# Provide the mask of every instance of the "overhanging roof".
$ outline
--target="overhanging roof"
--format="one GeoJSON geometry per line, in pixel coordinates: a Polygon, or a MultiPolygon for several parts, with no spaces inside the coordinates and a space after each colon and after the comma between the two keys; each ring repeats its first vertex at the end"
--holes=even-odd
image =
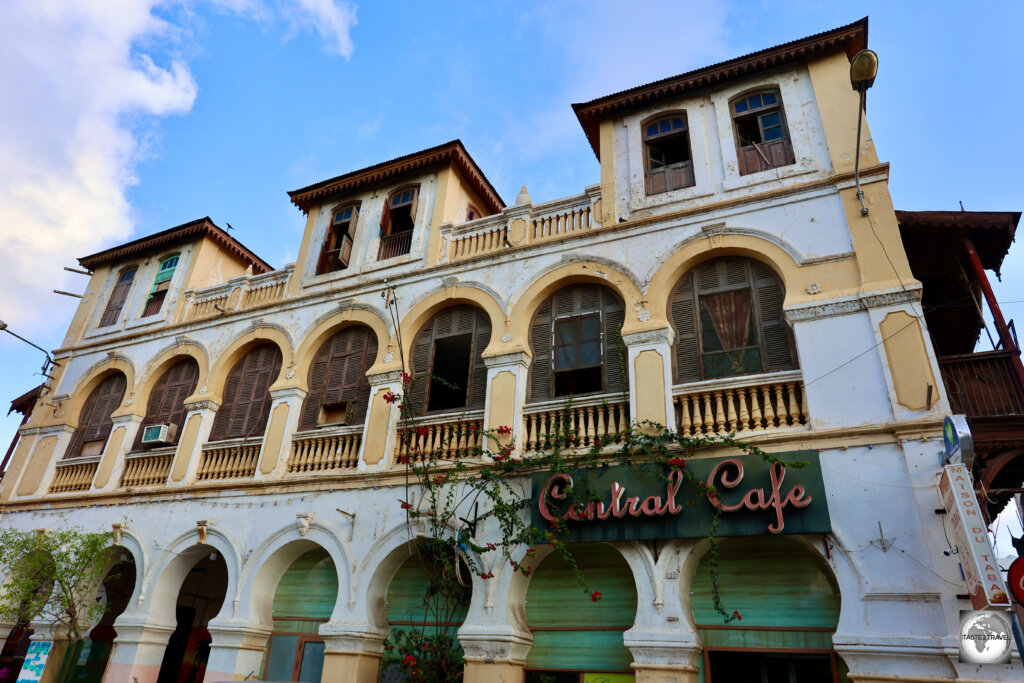
{"type": "Polygon", "coordinates": [[[864,17],[858,21],[844,26],[699,69],[609,95],[584,103],[572,104],[573,108],[596,155],[600,160],[599,122],[613,113],[647,105],[660,100],[672,98],[753,75],[783,65],[842,50],[851,58],[858,52],[867,47],[868,29],[868,18],[864,17]]]}
{"type": "Polygon", "coordinates": [[[288,193],[293,203],[306,214],[314,204],[356,189],[388,181],[411,172],[446,163],[454,163],[484,204],[491,214],[500,212],[506,205],[466,149],[461,141],[457,139],[446,143],[316,183],[288,193]]]}
{"type": "Polygon", "coordinates": [[[12,400],[9,408],[8,415],[12,412],[17,412],[23,415],[27,415],[31,413],[42,389],[43,385],[41,384],[12,400]]]}
{"type": "Polygon", "coordinates": [[[908,211],[896,210],[896,216],[905,241],[914,234],[931,242],[955,240],[954,250],[959,250],[959,241],[965,236],[970,237],[984,267],[999,273],[1003,261],[1015,237],[1015,232],[1021,216],[1021,212],[947,211],[908,211]]]}
{"type": "Polygon", "coordinates": [[[226,251],[253,267],[254,274],[260,274],[274,270],[271,266],[221,228],[215,225],[208,216],[90,255],[78,259],[79,265],[94,271],[97,267],[152,251],[161,250],[171,245],[204,237],[210,238],[226,251]]]}

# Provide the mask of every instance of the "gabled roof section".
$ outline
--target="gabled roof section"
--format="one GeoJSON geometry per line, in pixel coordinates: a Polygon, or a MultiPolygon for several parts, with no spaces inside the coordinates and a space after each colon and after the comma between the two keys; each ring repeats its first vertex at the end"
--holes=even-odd
{"type": "Polygon", "coordinates": [[[79,265],[94,271],[97,267],[150,252],[164,249],[171,245],[203,238],[210,238],[223,249],[243,262],[252,266],[254,275],[274,270],[270,265],[219,227],[215,225],[209,217],[205,217],[78,259],[79,265]]]}
{"type": "Polygon", "coordinates": [[[288,193],[293,203],[306,214],[314,204],[356,189],[385,182],[409,173],[446,163],[454,164],[491,213],[497,213],[504,209],[505,204],[479,167],[469,154],[460,140],[456,139],[438,146],[400,157],[323,181],[288,193]]]}
{"type": "Polygon", "coordinates": [[[867,47],[868,17],[844,26],[699,69],[602,97],[585,103],[573,104],[573,108],[596,155],[600,160],[599,122],[613,113],[647,105],[660,100],[672,98],[749,76],[811,57],[844,50],[851,59],[857,52],[867,47]]]}

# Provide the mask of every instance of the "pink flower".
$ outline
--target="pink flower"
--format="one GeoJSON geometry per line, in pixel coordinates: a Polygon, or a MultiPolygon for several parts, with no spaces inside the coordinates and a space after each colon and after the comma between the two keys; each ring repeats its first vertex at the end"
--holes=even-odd
{"type": "Polygon", "coordinates": [[[383,398],[386,402],[390,404],[395,402],[399,397],[390,390],[383,394],[383,398]]]}
{"type": "Polygon", "coordinates": [[[667,464],[673,467],[680,468],[685,467],[685,460],[681,458],[674,458],[667,461],[667,464]]]}
{"type": "Polygon", "coordinates": [[[412,376],[402,371],[401,376],[402,383],[407,386],[412,383],[412,376]]]}
{"type": "Polygon", "coordinates": [[[500,435],[507,435],[511,433],[511,427],[503,425],[497,428],[497,433],[500,435]]]}
{"type": "Polygon", "coordinates": [[[412,505],[406,501],[402,501],[400,500],[401,505],[401,509],[406,510],[411,509],[412,505]]]}
{"type": "Polygon", "coordinates": [[[734,609],[733,614],[733,615],[737,620],[742,621],[742,617],[738,611],[734,609]]]}
{"type": "Polygon", "coordinates": [[[592,602],[596,602],[602,599],[603,595],[601,592],[597,591],[593,591],[591,594],[590,598],[592,602]]]}
{"type": "Polygon", "coordinates": [[[429,435],[430,431],[429,427],[423,426],[419,426],[415,429],[418,436],[422,436],[424,437],[429,435]]]}

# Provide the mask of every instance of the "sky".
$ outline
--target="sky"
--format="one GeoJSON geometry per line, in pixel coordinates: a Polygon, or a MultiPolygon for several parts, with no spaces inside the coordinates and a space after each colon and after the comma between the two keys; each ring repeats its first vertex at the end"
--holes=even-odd
{"type": "MultiPolygon", "coordinates": [[[[59,347],[78,300],[51,291],[83,292],[87,278],[62,270],[78,257],[207,215],[277,268],[296,259],[305,218],[288,200],[286,191],[459,137],[508,204],[525,183],[535,203],[575,194],[599,180],[599,169],[570,105],[870,17],[869,44],[880,56],[879,75],[869,97],[867,114],[879,157],[891,163],[890,189],[897,208],[910,209],[1023,210],[1018,117],[1024,106],[1018,48],[1024,41],[1024,3],[1010,0],[975,6],[960,2],[686,1],[662,2],[355,2],[345,0],[5,0],[0,3],[0,156],[0,317],[11,330],[50,350],[59,347]]],[[[38,384],[42,353],[8,334],[0,333],[0,405],[38,384]]],[[[995,289],[1008,318],[1024,316],[1024,246],[1014,247],[995,289]]],[[[20,422],[16,413],[0,420],[0,446],[5,451],[20,422]]]]}

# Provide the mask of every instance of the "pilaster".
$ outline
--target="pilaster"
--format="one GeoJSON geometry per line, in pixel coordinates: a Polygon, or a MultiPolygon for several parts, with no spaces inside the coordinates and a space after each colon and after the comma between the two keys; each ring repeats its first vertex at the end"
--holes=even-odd
{"type": "Polygon", "coordinates": [[[334,683],[377,683],[379,676],[380,664],[383,652],[384,635],[367,628],[351,624],[342,624],[335,622],[328,622],[320,626],[319,633],[325,643],[324,663],[321,681],[330,681],[334,683]]]}
{"type": "Polygon", "coordinates": [[[487,433],[505,425],[511,429],[511,434],[499,436],[500,445],[493,442],[483,444],[485,448],[493,452],[508,444],[521,444],[523,437],[523,409],[526,398],[526,390],[530,357],[527,353],[522,351],[495,356],[485,357],[484,361],[487,368],[487,394],[483,430],[487,433]]]}
{"type": "Polygon", "coordinates": [[[642,426],[648,422],[672,428],[675,422],[671,391],[673,329],[668,327],[623,335],[622,339],[627,348],[627,361],[629,365],[630,415],[631,421],[642,426]]]}
{"type": "Polygon", "coordinates": [[[252,679],[259,675],[263,657],[271,631],[268,627],[252,623],[226,619],[214,619],[209,623],[208,628],[212,638],[209,658],[206,669],[205,679],[210,681],[227,680],[252,679]]]}
{"type": "Polygon", "coordinates": [[[291,436],[297,429],[302,403],[308,392],[296,386],[270,390],[272,403],[261,449],[259,463],[255,476],[257,480],[264,479],[280,474],[280,470],[286,466],[291,445],[291,436]]]}
{"type": "Polygon", "coordinates": [[[211,399],[186,403],[186,415],[171,471],[169,485],[185,485],[194,481],[199,464],[201,448],[208,438],[219,404],[211,399]]]}
{"type": "Polygon", "coordinates": [[[121,683],[128,681],[143,683],[156,683],[166,646],[176,627],[172,624],[159,624],[147,622],[144,616],[122,614],[114,623],[117,634],[102,683],[121,683]]]}
{"type": "Polygon", "coordinates": [[[112,490],[118,487],[125,464],[125,457],[131,450],[139,428],[145,416],[130,414],[112,417],[112,426],[111,433],[93,481],[92,487],[94,491],[112,490]]]}
{"type": "Polygon", "coordinates": [[[399,395],[405,393],[400,370],[367,375],[370,386],[370,399],[360,447],[359,466],[361,470],[379,470],[388,467],[396,444],[397,434],[396,426],[400,416],[396,403],[388,403],[384,397],[389,393],[399,395]]]}

